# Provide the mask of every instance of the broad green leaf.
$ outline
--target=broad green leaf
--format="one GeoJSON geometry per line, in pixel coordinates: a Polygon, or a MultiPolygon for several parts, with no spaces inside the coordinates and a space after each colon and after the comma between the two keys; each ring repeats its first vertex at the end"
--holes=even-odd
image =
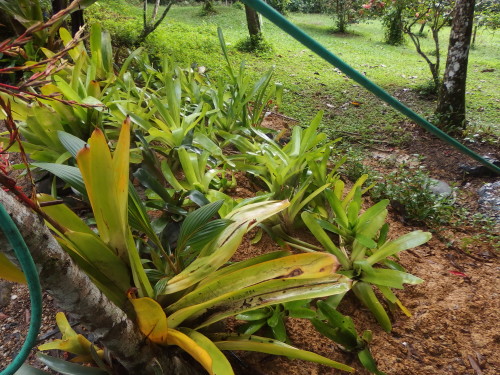
{"type": "Polygon", "coordinates": [[[386,332],[390,332],[392,329],[392,325],[388,316],[374,292],[371,285],[361,281],[357,281],[352,287],[352,289],[357,298],[371,311],[380,325],[386,332]]]}
{"type": "Polygon", "coordinates": [[[403,283],[412,284],[418,284],[424,281],[423,280],[408,273],[390,269],[374,268],[365,261],[355,261],[353,266],[361,268],[362,272],[361,279],[367,283],[385,286],[392,288],[403,289],[403,283]]]}
{"type": "Polygon", "coordinates": [[[290,251],[276,251],[274,252],[268,253],[239,262],[229,265],[218,270],[201,281],[198,285],[198,287],[205,285],[222,276],[257,264],[290,255],[290,251]]]}
{"type": "Polygon", "coordinates": [[[48,163],[37,162],[30,165],[41,168],[47,171],[60,178],[83,195],[87,194],[80,170],[78,168],[62,164],[48,163]]]}
{"type": "Polygon", "coordinates": [[[351,337],[356,338],[357,334],[355,326],[351,318],[342,314],[332,307],[327,303],[323,301],[318,301],[317,305],[321,312],[326,318],[331,325],[335,327],[341,327],[349,333],[351,337]]]}
{"type": "MultiPolygon", "coordinates": [[[[166,343],[169,345],[174,345],[178,346],[189,354],[211,374],[215,375],[213,359],[210,354],[204,347],[209,347],[211,352],[215,355],[216,353],[213,347],[199,337],[202,334],[191,334],[197,341],[201,341],[203,345],[200,344],[187,335],[177,330],[171,329],[169,327],[166,343]]],[[[216,367],[219,369],[227,369],[228,363],[224,363],[221,357],[218,355],[216,356],[217,362],[216,367]]],[[[230,375],[233,372],[229,372],[230,375]]]]}
{"type": "Polygon", "coordinates": [[[78,151],[85,147],[86,143],[82,140],[80,138],[76,137],[73,135],[63,131],[59,131],[57,132],[59,139],[63,145],[71,154],[75,159],[78,152],[78,151]]]}
{"type": "Polygon", "coordinates": [[[269,309],[265,308],[261,309],[259,309],[250,311],[236,315],[236,317],[235,318],[239,320],[252,321],[266,319],[269,317],[269,309]]]}
{"type": "Polygon", "coordinates": [[[217,347],[222,350],[235,350],[254,351],[258,352],[285,356],[291,358],[304,360],[321,364],[351,373],[355,371],[354,369],[348,366],[324,357],[314,353],[298,349],[279,341],[263,337],[251,335],[232,335],[218,334],[209,336],[214,342],[217,347]]]}
{"type": "Polygon", "coordinates": [[[312,214],[308,212],[303,212],[301,215],[302,219],[310,231],[327,251],[336,256],[342,266],[343,269],[350,269],[350,263],[348,258],[346,254],[339,249],[332,241],[326,233],[321,227],[317,221],[316,217],[312,214]]]}
{"type": "Polygon", "coordinates": [[[24,284],[26,284],[26,279],[23,272],[6,257],[5,254],[0,252],[0,279],[2,279],[13,282],[24,284]]]}
{"type": "Polygon", "coordinates": [[[245,233],[257,224],[287,207],[290,204],[286,201],[268,201],[270,202],[255,203],[244,207],[234,211],[225,218],[233,221],[219,236],[210,246],[204,248],[196,260],[180,273],[168,281],[168,283],[158,291],[158,294],[170,294],[187,288],[197,283],[216,270],[228,261],[237,249],[241,242],[245,233]]]}
{"type": "Polygon", "coordinates": [[[342,201],[342,207],[345,209],[351,201],[355,196],[356,192],[357,189],[361,189],[361,187],[366,180],[367,180],[368,176],[367,174],[364,174],[357,180],[348,193],[344,198],[342,201]]]}
{"type": "Polygon", "coordinates": [[[233,370],[229,362],[226,357],[214,343],[210,339],[198,332],[194,330],[187,328],[179,328],[178,330],[182,333],[186,335],[190,338],[197,344],[201,347],[206,350],[212,360],[212,366],[211,370],[213,374],[228,375],[234,374],[233,370]]]}
{"type": "Polygon", "coordinates": [[[72,363],[66,361],[61,359],[49,356],[41,353],[37,353],[36,357],[51,369],[65,375],[107,375],[107,372],[98,368],[79,365],[72,363]]]}
{"type": "MultiPolygon", "coordinates": [[[[267,320],[268,319],[264,318],[262,319],[253,321],[249,321],[246,323],[238,327],[238,332],[239,332],[246,335],[252,335],[267,324],[267,320]]],[[[242,314],[238,314],[237,317],[241,315],[242,314]]]]}
{"type": "Polygon", "coordinates": [[[338,344],[342,346],[344,350],[349,351],[355,351],[357,346],[357,335],[352,337],[352,334],[345,329],[341,327],[326,323],[318,319],[312,319],[311,322],[316,330],[323,335],[338,344]]]}
{"type": "MultiPolygon", "coordinates": [[[[82,335],[75,332],[67,320],[65,314],[59,311],[56,315],[56,321],[59,329],[62,335],[62,339],[58,339],[38,346],[38,350],[59,350],[82,356],[90,356],[90,349],[92,346],[91,342],[82,335]]],[[[101,358],[104,351],[94,346],[94,349],[101,358]]]]}
{"type": "Polygon", "coordinates": [[[155,343],[165,345],[167,344],[168,328],[167,318],[162,308],[159,303],[152,299],[147,297],[142,297],[144,298],[130,299],[136,314],[137,323],[140,330],[148,339],[155,343]]]}
{"type": "Polygon", "coordinates": [[[312,319],[317,315],[315,311],[305,307],[298,307],[300,308],[288,309],[288,313],[290,317],[297,318],[308,319],[312,319]]]}
{"type": "Polygon", "coordinates": [[[374,359],[371,354],[370,350],[367,346],[366,348],[358,353],[358,358],[363,366],[372,373],[376,375],[386,375],[385,373],[379,370],[378,371],[377,365],[374,359]]]}
{"type": "Polygon", "coordinates": [[[432,236],[429,232],[423,232],[419,230],[407,234],[402,236],[395,240],[387,242],[374,252],[367,260],[368,264],[372,265],[388,257],[396,254],[400,252],[423,244],[430,240],[432,236]]]}
{"type": "Polygon", "coordinates": [[[202,328],[222,319],[242,312],[249,311],[263,307],[300,299],[317,298],[345,292],[350,289],[351,281],[343,276],[335,274],[325,277],[312,279],[296,278],[291,278],[275,279],[267,281],[248,287],[230,292],[194,306],[189,306],[175,312],[169,316],[169,326],[175,327],[187,319],[191,321],[199,318],[195,324],[198,324],[197,328],[202,328]]]}
{"type": "Polygon", "coordinates": [[[49,373],[33,367],[25,364],[24,364],[13,374],[16,375],[48,375],[49,373]]]}
{"type": "Polygon", "coordinates": [[[110,280],[114,282],[117,287],[125,293],[130,287],[130,276],[129,269],[125,263],[113,252],[111,248],[107,245],[98,237],[94,234],[90,234],[78,232],[69,231],[63,234],[68,240],[72,242],[82,256],[94,267],[107,276],[110,280]]]}
{"type": "Polygon", "coordinates": [[[187,241],[185,245],[195,249],[199,250],[217,237],[227,226],[231,224],[231,221],[223,219],[218,219],[209,222],[200,227],[187,241]]]}
{"type": "Polygon", "coordinates": [[[188,214],[182,224],[179,235],[178,243],[181,247],[204,225],[213,217],[215,216],[222,205],[224,201],[217,201],[204,206],[188,214]]]}
{"type": "Polygon", "coordinates": [[[293,255],[253,265],[219,277],[210,282],[198,287],[172,305],[167,308],[167,312],[172,312],[180,309],[186,307],[204,302],[235,290],[239,290],[271,279],[300,278],[310,279],[315,277],[319,278],[333,274],[337,270],[339,266],[335,257],[326,253],[306,253],[302,254],[293,255]]]}
{"type": "Polygon", "coordinates": [[[332,190],[326,189],[324,193],[328,201],[330,206],[335,214],[337,221],[343,228],[348,229],[349,227],[349,221],[345,212],[342,206],[342,202],[332,190]]]}
{"type": "Polygon", "coordinates": [[[369,208],[358,218],[358,222],[354,229],[358,233],[360,233],[368,237],[372,238],[379,231],[381,226],[385,223],[385,218],[387,214],[386,208],[389,203],[389,200],[383,200],[369,208]],[[379,216],[383,219],[376,220],[379,216]]]}
{"type": "MultiPolygon", "coordinates": [[[[47,215],[59,224],[70,231],[83,233],[95,236],[95,234],[81,218],[77,215],[68,207],[64,204],[56,204],[58,205],[43,206],[42,209],[47,215]]],[[[43,203],[54,201],[57,199],[49,195],[43,194],[37,194],[37,201],[43,203]]]]}

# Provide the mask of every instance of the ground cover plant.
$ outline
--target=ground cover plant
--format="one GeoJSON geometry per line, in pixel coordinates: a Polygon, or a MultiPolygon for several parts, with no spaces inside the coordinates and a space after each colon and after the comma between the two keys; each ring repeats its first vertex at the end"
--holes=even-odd
{"type": "MultiPolygon", "coordinates": [[[[235,70],[233,63],[239,55],[227,47],[221,29],[217,33],[224,70],[215,64],[213,74],[203,65],[179,65],[170,59],[147,54],[148,45],[132,51],[125,60],[113,53],[110,36],[96,24],[90,28],[89,46],[74,40],[63,29],[60,34],[69,51],[67,62],[45,50],[46,66],[58,62],[61,68],[46,72],[42,80],[31,79],[33,90],[28,94],[41,96],[39,101],[26,106],[22,98],[3,93],[2,109],[8,126],[2,141],[25,154],[33,150],[33,164],[23,163],[18,167],[44,169],[54,175],[51,196],[39,195],[34,204],[2,170],[2,182],[45,218],[63,249],[113,304],[132,321],[150,343],[167,347],[168,354],[173,344],[188,352],[208,373],[232,373],[232,365],[220,350],[251,350],[314,361],[347,371],[352,368],[316,354],[296,349],[281,341],[287,340],[286,323],[290,317],[311,320],[318,331],[355,355],[369,372],[380,373],[368,347],[373,335],[368,330],[359,335],[350,318],[339,312],[350,289],[371,312],[385,331],[392,330],[391,320],[381,301],[391,309],[397,305],[408,316],[409,312],[390,288],[402,289],[404,284],[419,284],[423,280],[406,272],[398,262],[400,253],[429,241],[430,235],[419,230],[388,240],[387,199],[376,203],[363,201],[365,174],[351,186],[338,171],[346,161],[338,141],[329,141],[326,133],[318,132],[322,114],[317,115],[306,130],[296,126],[290,134],[262,127],[263,113],[275,110],[272,103],[281,103],[281,85],[273,85],[273,69],[257,69],[257,80],[250,77],[243,63],[235,70]],[[257,233],[252,241],[258,244],[265,231],[283,250],[239,261],[230,261],[251,228],[257,233]],[[239,182],[235,173],[243,171],[262,190],[249,199],[231,197],[231,191],[239,182]],[[68,194],[58,186],[56,176],[73,189],[73,194],[89,209],[82,219],[60,201],[68,194]],[[216,323],[234,317],[249,321],[241,334],[220,330],[216,323]],[[267,324],[276,338],[254,336],[267,324]],[[42,124],[34,112],[59,115],[42,124]],[[316,240],[313,245],[299,235],[301,230],[316,240]],[[51,100],[55,93],[60,101],[51,100]]],[[[71,329],[63,315],[57,314],[57,322],[64,339],[40,346],[40,350],[59,349],[79,356],[72,359],[92,364],[97,374],[119,372],[113,354],[98,342],[96,346],[71,329]]],[[[63,361],[40,355],[43,362],[60,372],[67,365],[63,361]]],[[[160,373],[167,362],[157,364],[151,373],[160,373]]],[[[79,373],[87,367],[71,367],[69,373],[79,373]]],[[[349,102],[356,109],[364,103],[349,102]]]]}

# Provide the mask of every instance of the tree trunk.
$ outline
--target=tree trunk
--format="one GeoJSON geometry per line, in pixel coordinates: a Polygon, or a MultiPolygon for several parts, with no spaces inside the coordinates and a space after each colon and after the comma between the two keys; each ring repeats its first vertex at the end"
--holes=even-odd
{"type": "Polygon", "coordinates": [[[74,37],[79,30],[82,27],[85,25],[83,9],[82,9],[72,12],[71,15],[71,20],[72,34],[74,37]]]}
{"type": "MultiPolygon", "coordinates": [[[[140,332],[137,327],[127,316],[125,312],[112,303],[106,297],[72,261],[68,255],[60,246],[39,217],[0,188],[0,202],[12,218],[20,231],[30,251],[39,272],[42,288],[52,295],[61,309],[76,318],[83,326],[94,334],[97,340],[109,350],[113,356],[126,370],[130,374],[155,374],[159,364],[165,374],[197,374],[196,370],[181,358],[175,355],[175,351],[157,347],[149,343],[140,332]]],[[[17,264],[17,259],[4,234],[0,230],[0,250],[10,259],[17,264]]]]}
{"type": "Polygon", "coordinates": [[[466,127],[465,116],[465,97],[468,57],[472,32],[475,0],[458,0],[456,4],[455,13],[452,22],[447,61],[443,81],[440,87],[438,102],[436,113],[440,127],[452,130],[462,129],[466,127]]]}
{"type": "Polygon", "coordinates": [[[261,21],[257,12],[249,6],[245,5],[245,9],[247,24],[248,29],[250,36],[251,39],[256,38],[260,38],[262,32],[261,21]]]}
{"type": "Polygon", "coordinates": [[[155,22],[158,12],[160,4],[160,0],[156,0],[155,3],[153,10],[152,16],[151,19],[152,22],[155,22]]]}

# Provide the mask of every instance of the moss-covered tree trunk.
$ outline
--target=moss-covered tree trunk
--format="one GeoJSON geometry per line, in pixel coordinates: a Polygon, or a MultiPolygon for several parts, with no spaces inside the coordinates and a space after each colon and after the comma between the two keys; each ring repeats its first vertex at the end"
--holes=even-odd
{"type": "Polygon", "coordinates": [[[436,114],[441,128],[455,131],[459,129],[463,129],[466,125],[465,104],[465,98],[468,58],[470,47],[473,23],[475,0],[457,0],[450,37],[447,61],[443,80],[440,87],[436,114]]]}

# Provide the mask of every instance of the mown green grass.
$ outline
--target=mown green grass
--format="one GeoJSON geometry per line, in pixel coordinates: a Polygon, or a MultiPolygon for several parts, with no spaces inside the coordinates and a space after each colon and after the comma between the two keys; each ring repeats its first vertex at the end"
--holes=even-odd
{"type": "MultiPolygon", "coordinates": [[[[307,124],[318,110],[325,110],[324,128],[334,136],[347,136],[364,143],[378,138],[396,144],[405,140],[405,130],[401,123],[404,117],[387,106],[368,92],[265,19],[264,24],[264,36],[273,46],[273,52],[258,56],[237,51],[235,45],[247,36],[244,10],[233,7],[218,6],[216,15],[200,17],[200,6],[173,6],[164,23],[146,42],[153,54],[161,55],[168,54],[175,61],[185,65],[193,63],[206,66],[211,76],[218,77],[224,74],[225,63],[222,57],[217,37],[217,26],[222,27],[234,66],[245,60],[250,74],[256,78],[270,67],[275,65],[275,80],[284,84],[285,92],[283,103],[280,111],[307,124]],[[361,102],[360,106],[351,105],[352,101],[361,102]]],[[[427,63],[416,53],[411,41],[401,47],[389,46],[383,43],[383,30],[380,22],[374,21],[351,25],[350,34],[341,35],[332,33],[333,20],[327,15],[291,14],[288,18],[337,55],[390,93],[395,94],[410,107],[425,116],[431,116],[436,102],[418,96],[419,89],[427,84],[431,77],[427,63]]],[[[467,102],[468,107],[469,133],[483,133],[496,139],[500,134],[500,125],[498,120],[500,109],[497,86],[500,81],[500,36],[484,31],[478,37],[475,48],[470,53],[467,102]]],[[[442,66],[444,70],[449,29],[444,29],[441,34],[442,66]]],[[[423,42],[423,49],[429,52],[432,48],[432,38],[425,38],[423,42]]],[[[140,9],[136,9],[135,14],[130,15],[138,27],[140,9]]],[[[113,4],[113,0],[106,0],[107,4],[113,4]]]]}

